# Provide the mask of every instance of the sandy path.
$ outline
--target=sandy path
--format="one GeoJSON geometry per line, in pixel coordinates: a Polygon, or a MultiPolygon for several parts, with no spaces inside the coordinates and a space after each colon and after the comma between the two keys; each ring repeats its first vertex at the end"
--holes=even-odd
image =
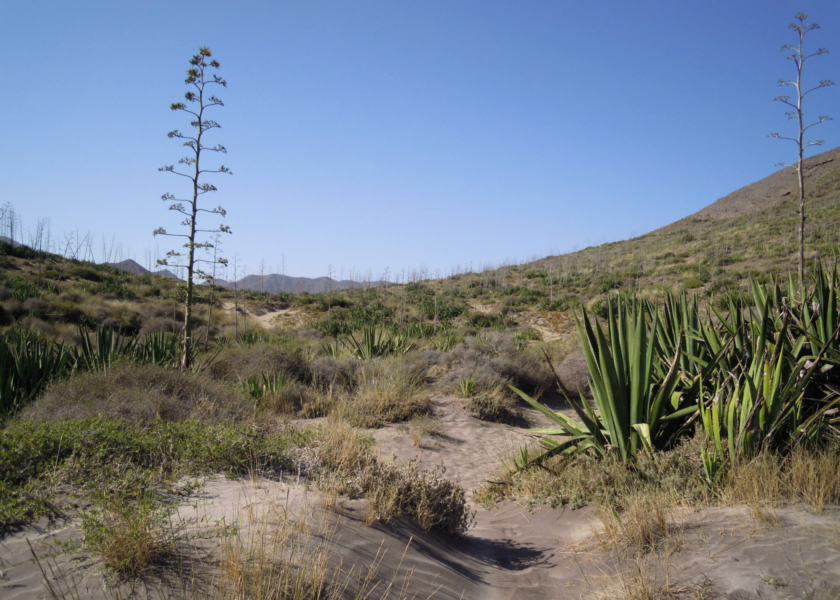
{"type": "MultiPolygon", "coordinates": [[[[414,447],[412,436],[405,426],[389,425],[373,432],[378,448],[385,459],[396,458],[399,462],[416,458],[424,469],[430,470],[441,463],[446,469],[446,477],[457,481],[470,493],[502,468],[501,460],[507,460],[519,447],[533,442],[534,438],[520,428],[482,421],[470,415],[463,407],[462,401],[454,396],[433,397],[434,423],[441,435],[423,437],[419,447],[414,447]]],[[[548,427],[551,423],[536,411],[529,408],[522,410],[533,427],[548,427]]]]}
{"type": "MultiPolygon", "coordinates": [[[[379,562],[378,573],[383,591],[390,581],[398,590],[408,584],[411,598],[513,600],[560,598],[622,597],[611,587],[635,566],[593,551],[589,537],[595,522],[593,509],[527,508],[510,502],[488,511],[477,506],[474,525],[462,539],[426,533],[404,520],[365,526],[366,500],[341,501],[329,509],[318,495],[293,482],[212,479],[178,511],[177,526],[193,540],[188,554],[209,573],[218,540],[212,533],[220,523],[238,523],[242,538],[261,540],[261,525],[282,522],[284,513],[307,525],[313,540],[326,543],[333,548],[333,561],[344,569],[379,562]]],[[[840,507],[812,515],[801,507],[777,508],[778,527],[756,521],[746,507],[704,509],[685,512],[674,518],[676,551],[667,556],[649,556],[641,561],[661,580],[688,586],[710,582],[715,597],[763,599],[810,598],[825,600],[840,598],[840,507]]],[[[450,476],[472,492],[498,469],[500,459],[530,439],[520,429],[480,421],[468,415],[456,398],[442,397],[433,399],[440,437],[424,437],[420,448],[413,445],[412,436],[399,426],[388,426],[373,433],[385,458],[395,454],[399,462],[416,457],[426,469],[442,463],[450,476]]],[[[29,528],[0,542],[0,599],[50,598],[37,567],[32,563],[27,540],[45,557],[56,539],[79,539],[78,522],[69,522],[48,532],[29,528]]],[[[104,592],[100,563],[67,553],[56,555],[49,563],[76,583],[80,598],[110,598],[114,591],[104,592]]],[[[156,597],[160,580],[150,580],[137,597],[156,597]]],[[[178,589],[171,574],[163,589],[178,589]]],[[[543,425],[529,413],[534,425],[543,425]]]]}
{"type": "MultiPolygon", "coordinates": [[[[312,320],[312,315],[300,308],[291,308],[267,312],[259,315],[245,309],[244,306],[240,305],[240,312],[245,311],[249,322],[256,322],[266,329],[273,327],[288,328],[299,328],[304,326],[312,320]]],[[[227,311],[233,311],[235,307],[234,303],[230,301],[226,301],[222,303],[222,308],[227,311]]]]}

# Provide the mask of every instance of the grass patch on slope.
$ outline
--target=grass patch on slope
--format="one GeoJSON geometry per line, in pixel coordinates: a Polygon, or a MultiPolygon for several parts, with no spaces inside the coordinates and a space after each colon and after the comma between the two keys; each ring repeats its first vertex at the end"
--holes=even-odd
{"type": "Polygon", "coordinates": [[[209,424],[196,421],[168,422],[157,420],[147,425],[127,424],[120,421],[95,418],[47,424],[12,421],[0,434],[0,533],[41,516],[58,513],[68,498],[79,497],[85,499],[93,495],[119,491],[124,496],[139,496],[151,490],[167,491],[180,477],[223,472],[233,476],[255,471],[291,469],[291,449],[305,444],[312,434],[309,430],[289,430],[268,433],[243,425],[209,424]]]}

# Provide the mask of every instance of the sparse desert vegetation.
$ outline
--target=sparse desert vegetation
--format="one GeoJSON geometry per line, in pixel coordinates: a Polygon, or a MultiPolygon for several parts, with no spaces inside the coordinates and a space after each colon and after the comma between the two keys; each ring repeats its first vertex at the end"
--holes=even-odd
{"type": "Polygon", "coordinates": [[[54,597],[72,597],[62,556],[86,557],[117,596],[135,585],[166,587],[169,597],[192,597],[199,588],[218,597],[370,597],[413,597],[413,564],[349,554],[324,528],[380,527],[470,541],[513,505],[538,513],[576,509],[589,520],[568,547],[582,562],[568,577],[593,597],[606,592],[625,597],[716,597],[716,584],[656,570],[684,553],[694,518],[744,508],[756,526],[783,530],[796,505],[829,522],[840,500],[836,367],[840,358],[836,291],[840,284],[834,265],[815,262],[804,290],[791,280],[753,276],[723,303],[692,286],[649,293],[611,278],[605,305],[581,298],[556,309],[529,286],[463,285],[464,278],[489,281],[487,274],[317,294],[271,294],[245,291],[236,299],[245,328],[233,327],[232,290],[216,286],[211,317],[206,286],[196,295],[195,331],[200,333],[188,370],[182,370],[178,342],[183,285],[176,279],[124,273],[108,266],[73,261],[58,279],[47,266],[63,258],[4,244],[3,309],[0,469],[0,525],[6,538],[20,541],[34,524],[70,522],[80,534],[36,556],[54,597]],[[259,490],[285,486],[288,499],[309,488],[310,501],[284,507],[279,496],[259,509],[202,525],[180,516],[220,474],[259,490]],[[469,463],[459,464],[461,436],[472,436],[469,463]],[[606,585],[591,571],[614,572],[606,585]],[[295,311],[295,326],[284,325],[283,314],[295,311]],[[534,320],[541,309],[552,318],[534,320]],[[209,538],[220,551],[205,550],[209,538]]]}

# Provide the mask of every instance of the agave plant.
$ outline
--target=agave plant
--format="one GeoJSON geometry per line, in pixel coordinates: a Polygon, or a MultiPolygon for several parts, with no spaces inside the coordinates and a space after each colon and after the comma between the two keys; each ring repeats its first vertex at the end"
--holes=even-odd
{"type": "Polygon", "coordinates": [[[458,339],[455,335],[447,333],[438,336],[433,339],[433,345],[435,349],[440,352],[448,352],[457,345],[458,339]]]}
{"type": "Polygon", "coordinates": [[[75,360],[73,354],[62,345],[51,343],[33,333],[22,330],[15,330],[0,338],[0,416],[9,415],[37,396],[47,385],[50,381],[71,371],[75,360]]]}
{"type": "Polygon", "coordinates": [[[365,360],[390,354],[391,347],[390,340],[385,339],[384,332],[377,332],[376,327],[364,327],[362,330],[362,336],[359,340],[351,333],[344,340],[345,344],[349,349],[351,354],[357,358],[365,360]]]}
{"type": "Polygon", "coordinates": [[[372,326],[362,328],[362,337],[358,340],[352,333],[343,340],[345,345],[354,357],[364,360],[395,354],[405,354],[414,346],[407,336],[397,334],[386,339],[384,331],[378,331],[372,326]]]}
{"type": "Polygon", "coordinates": [[[456,386],[456,393],[463,398],[469,398],[475,395],[476,391],[476,385],[473,376],[469,375],[461,380],[456,386]]]}
{"type": "Polygon", "coordinates": [[[93,333],[93,338],[91,338],[90,331],[82,327],[79,328],[80,343],[76,358],[76,369],[91,370],[107,369],[113,361],[120,357],[133,356],[138,340],[134,337],[124,335],[121,331],[110,327],[99,325],[93,333]]]}
{"type": "Polygon", "coordinates": [[[643,448],[667,448],[678,438],[688,417],[697,411],[696,405],[684,394],[675,393],[680,382],[678,367],[683,350],[679,341],[663,377],[657,377],[657,362],[661,360],[655,343],[660,325],[659,314],[654,310],[650,315],[650,324],[646,319],[646,305],[639,301],[619,302],[615,310],[609,309],[607,320],[610,337],[608,342],[600,327],[592,322],[584,310],[582,322],[574,316],[589,371],[594,408],[582,394],[579,403],[567,398],[581,421],[576,421],[560,413],[555,413],[516,388],[511,388],[526,401],[559,425],[559,429],[535,429],[530,431],[545,436],[540,440],[546,451],[527,460],[528,464],[539,463],[554,455],[592,449],[601,456],[615,450],[624,461],[631,459],[643,448]],[[566,440],[558,441],[549,436],[567,436],[566,440]]]}
{"type": "Polygon", "coordinates": [[[414,345],[409,336],[401,333],[396,333],[391,336],[390,340],[390,352],[394,354],[405,354],[411,350],[414,345]]]}
{"type": "MultiPolygon", "coordinates": [[[[835,314],[824,314],[815,320],[806,305],[798,311],[784,302],[776,285],[773,290],[767,290],[753,281],[751,285],[757,311],[752,314],[749,324],[740,323],[741,311],[730,311],[731,323],[721,319],[721,324],[737,351],[731,352],[726,369],[720,369],[707,397],[704,393],[699,400],[699,409],[704,430],[713,447],[704,452],[704,466],[709,477],[726,461],[753,456],[765,448],[783,450],[797,444],[817,441],[828,422],[826,417],[840,400],[836,388],[816,379],[827,370],[826,355],[836,347],[838,336],[836,301],[832,299],[833,291],[819,288],[827,282],[818,278],[816,293],[835,314]],[[790,321],[801,323],[796,335],[790,321]],[[826,335],[825,326],[833,324],[834,329],[826,335]],[[805,353],[806,348],[815,354],[805,353]]],[[[788,289],[804,299],[808,296],[792,288],[788,289]]]]}
{"type": "MultiPolygon", "coordinates": [[[[822,264],[818,263],[815,269],[815,283],[814,288],[806,300],[801,303],[801,310],[797,316],[798,325],[807,339],[808,345],[812,354],[817,355],[823,347],[827,345],[825,358],[834,364],[840,362],[840,340],[834,334],[838,327],[838,300],[837,296],[838,278],[837,265],[829,273],[822,264]]],[[[790,297],[795,297],[796,290],[792,279],[790,279],[788,285],[790,297]]]]}
{"type": "Polygon", "coordinates": [[[142,362],[154,364],[161,366],[170,366],[174,367],[179,365],[180,349],[180,341],[178,336],[169,332],[159,331],[146,334],[141,341],[137,342],[135,346],[134,353],[136,359],[142,362]]]}
{"type": "Polygon", "coordinates": [[[259,400],[266,396],[279,393],[290,381],[290,376],[285,373],[273,373],[269,374],[264,374],[259,377],[253,377],[240,382],[242,388],[246,395],[255,400],[259,400]]]}
{"type": "Polygon", "coordinates": [[[325,355],[332,357],[337,358],[341,355],[342,351],[342,346],[338,340],[330,342],[322,342],[321,347],[325,355]]]}

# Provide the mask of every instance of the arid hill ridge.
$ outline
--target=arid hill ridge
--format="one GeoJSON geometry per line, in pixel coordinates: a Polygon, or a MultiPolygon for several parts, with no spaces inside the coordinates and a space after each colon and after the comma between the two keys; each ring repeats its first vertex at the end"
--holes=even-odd
{"type": "MultiPolygon", "coordinates": [[[[798,185],[795,166],[789,166],[781,169],[767,177],[737,190],[721,198],[697,212],[665,227],[679,227],[687,221],[718,220],[725,220],[762,211],[769,206],[779,204],[796,197],[798,190],[798,185]]],[[[826,178],[835,183],[840,183],[840,147],[805,159],[806,194],[810,188],[822,189],[826,178]]]]}
{"type": "MultiPolygon", "coordinates": [[[[796,269],[798,206],[798,186],[794,167],[787,167],[725,196],[693,214],[641,236],[517,265],[510,265],[476,274],[458,276],[444,283],[445,287],[468,290],[477,285],[484,290],[518,288],[529,289],[530,301],[539,301],[544,308],[564,310],[578,303],[591,304],[617,291],[633,291],[658,296],[668,290],[689,289],[724,303],[726,297],[741,294],[748,277],[753,275],[765,280],[786,275],[796,269]]],[[[819,259],[831,259],[840,249],[840,147],[806,159],[806,260],[810,264],[819,259]]]]}

